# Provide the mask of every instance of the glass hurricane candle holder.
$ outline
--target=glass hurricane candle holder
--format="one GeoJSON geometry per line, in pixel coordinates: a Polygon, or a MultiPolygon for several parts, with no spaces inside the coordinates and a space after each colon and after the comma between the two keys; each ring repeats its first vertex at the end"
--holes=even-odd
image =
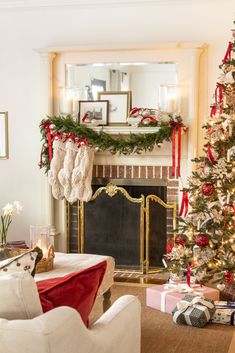
{"type": "Polygon", "coordinates": [[[50,226],[36,225],[31,225],[30,228],[30,247],[33,248],[36,246],[37,246],[42,250],[44,258],[46,256],[48,249],[50,245],[50,226]]]}

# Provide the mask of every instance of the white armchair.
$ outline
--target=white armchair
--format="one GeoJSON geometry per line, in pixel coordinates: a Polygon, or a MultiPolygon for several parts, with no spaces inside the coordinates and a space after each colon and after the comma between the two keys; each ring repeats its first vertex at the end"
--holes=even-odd
{"type": "Polygon", "coordinates": [[[74,309],[67,307],[60,307],[52,310],[33,319],[23,320],[12,320],[0,319],[0,351],[6,353],[107,353],[140,353],[140,302],[136,297],[129,295],[125,295],[117,300],[108,311],[103,314],[101,318],[88,328],[86,328],[81,319],[79,314],[74,309]]]}

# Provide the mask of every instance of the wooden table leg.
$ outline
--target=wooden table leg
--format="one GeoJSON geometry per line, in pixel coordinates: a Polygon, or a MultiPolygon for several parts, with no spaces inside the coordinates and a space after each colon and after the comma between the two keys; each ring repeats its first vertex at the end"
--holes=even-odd
{"type": "Polygon", "coordinates": [[[103,312],[107,311],[110,307],[111,305],[111,288],[109,288],[103,295],[103,312]]]}

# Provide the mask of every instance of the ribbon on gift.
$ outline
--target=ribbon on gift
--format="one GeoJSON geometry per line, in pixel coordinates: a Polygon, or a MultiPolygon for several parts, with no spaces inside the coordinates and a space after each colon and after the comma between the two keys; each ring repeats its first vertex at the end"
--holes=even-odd
{"type": "Polygon", "coordinates": [[[212,309],[214,308],[214,304],[210,302],[205,300],[204,298],[200,296],[196,296],[191,302],[185,301],[187,300],[182,300],[176,305],[177,309],[173,316],[173,320],[176,324],[178,318],[181,314],[185,314],[184,315],[187,325],[192,325],[190,318],[190,315],[195,308],[196,308],[204,312],[205,315],[208,322],[210,319],[210,313],[208,309],[212,309]]]}
{"type": "Polygon", "coordinates": [[[168,284],[164,286],[164,289],[167,289],[161,293],[161,298],[160,307],[162,312],[166,312],[166,298],[169,293],[175,293],[188,294],[186,293],[194,294],[199,296],[202,295],[200,292],[196,292],[186,284],[168,284]]]}

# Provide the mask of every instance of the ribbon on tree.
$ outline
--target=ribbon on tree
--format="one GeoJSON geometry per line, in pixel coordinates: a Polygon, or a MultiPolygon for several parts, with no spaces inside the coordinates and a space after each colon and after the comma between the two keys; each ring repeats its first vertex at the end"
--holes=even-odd
{"type": "Polygon", "coordinates": [[[216,113],[216,106],[214,103],[212,106],[211,104],[211,110],[210,115],[211,119],[216,113]]]}
{"type": "Polygon", "coordinates": [[[227,213],[228,209],[232,210],[234,214],[234,229],[235,227],[235,204],[231,205],[233,204],[225,204],[223,208],[224,218],[224,228],[226,227],[227,219],[227,213]]]}
{"type": "Polygon", "coordinates": [[[222,85],[218,83],[216,88],[215,91],[215,98],[216,108],[219,104],[219,111],[221,115],[222,113],[222,108],[223,98],[223,94],[222,85]]]}
{"type": "Polygon", "coordinates": [[[177,175],[178,177],[181,176],[180,168],[181,160],[181,138],[182,128],[183,124],[181,122],[171,121],[170,124],[172,127],[172,176],[175,176],[176,174],[176,134],[178,131],[178,147],[177,168],[177,175]]]}
{"type": "Polygon", "coordinates": [[[184,216],[185,218],[188,212],[189,202],[188,194],[188,190],[184,188],[182,198],[181,205],[179,213],[179,216],[182,216],[184,212],[184,216]]]}
{"type": "Polygon", "coordinates": [[[82,118],[82,122],[85,122],[86,120],[89,116],[89,114],[87,112],[82,118]]]}
{"type": "Polygon", "coordinates": [[[190,282],[191,274],[191,270],[190,265],[188,262],[187,269],[186,282],[189,287],[191,287],[191,280],[190,282]]]}
{"type": "Polygon", "coordinates": [[[227,63],[227,61],[231,61],[232,46],[232,42],[229,42],[228,45],[228,47],[223,60],[223,64],[227,63]]]}
{"type": "Polygon", "coordinates": [[[210,144],[207,144],[207,151],[208,157],[210,161],[212,164],[216,164],[217,163],[212,153],[211,149],[210,144]]]}
{"type": "Polygon", "coordinates": [[[40,124],[40,126],[42,126],[46,131],[47,141],[48,145],[49,159],[51,161],[53,157],[52,147],[52,143],[51,126],[51,122],[49,121],[45,121],[40,124]]]}

